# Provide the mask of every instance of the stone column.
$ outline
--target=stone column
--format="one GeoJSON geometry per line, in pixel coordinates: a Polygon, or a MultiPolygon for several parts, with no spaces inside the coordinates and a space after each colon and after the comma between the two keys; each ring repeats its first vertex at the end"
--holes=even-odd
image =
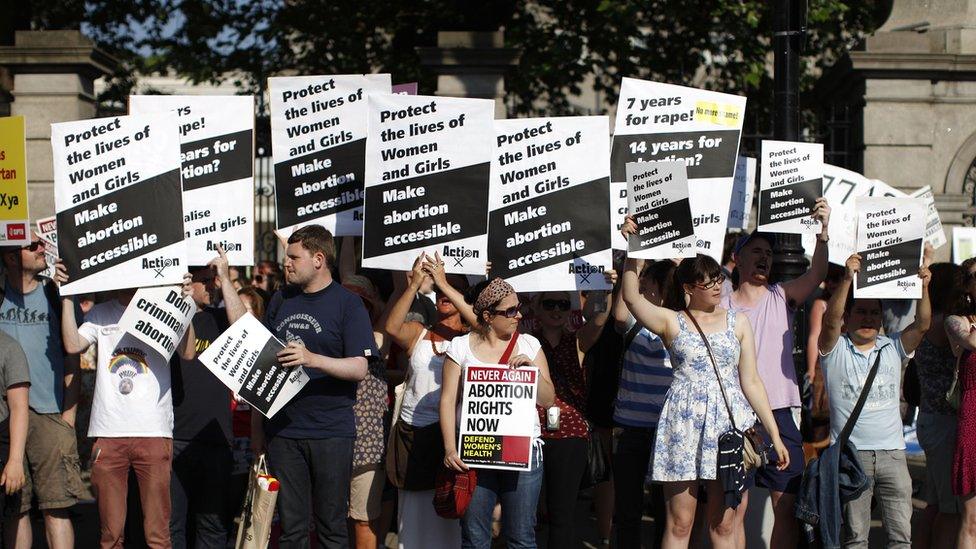
{"type": "Polygon", "coordinates": [[[27,170],[30,214],[33,219],[54,215],[53,172],[50,123],[54,123],[92,118],[96,115],[96,100],[93,90],[95,80],[113,72],[117,64],[115,59],[96,47],[93,42],[76,30],[54,31],[16,31],[14,45],[0,47],[0,65],[13,79],[10,114],[25,116],[27,170]]]}
{"type": "Polygon", "coordinates": [[[468,97],[492,99],[496,102],[495,118],[506,118],[504,75],[508,68],[517,64],[520,56],[518,50],[504,47],[504,32],[451,31],[438,33],[437,47],[417,48],[423,65],[429,67],[438,75],[436,95],[458,97],[468,97]]]}

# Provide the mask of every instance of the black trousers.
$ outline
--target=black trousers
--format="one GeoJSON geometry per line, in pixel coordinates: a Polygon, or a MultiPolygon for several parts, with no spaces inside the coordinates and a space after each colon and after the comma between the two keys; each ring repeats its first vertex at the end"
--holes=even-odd
{"type": "Polygon", "coordinates": [[[549,523],[548,532],[548,548],[563,548],[580,547],[580,542],[575,533],[574,516],[581,482],[587,465],[588,441],[582,438],[568,438],[564,439],[545,439],[543,447],[545,492],[549,523]]]}
{"type": "Polygon", "coordinates": [[[228,501],[232,464],[232,453],[228,446],[202,443],[193,441],[173,440],[172,470],[170,488],[172,511],[170,522],[170,530],[173,549],[225,547],[228,537],[227,521],[229,509],[228,501]]]}
{"type": "MultiPolygon", "coordinates": [[[[641,522],[644,505],[644,486],[655,438],[655,429],[645,428],[623,427],[615,430],[613,450],[613,475],[615,502],[614,520],[616,527],[617,547],[621,549],[641,549],[641,522]]],[[[662,489],[660,485],[654,484],[651,490],[651,504],[655,527],[653,548],[660,547],[664,532],[666,516],[662,489]]]]}

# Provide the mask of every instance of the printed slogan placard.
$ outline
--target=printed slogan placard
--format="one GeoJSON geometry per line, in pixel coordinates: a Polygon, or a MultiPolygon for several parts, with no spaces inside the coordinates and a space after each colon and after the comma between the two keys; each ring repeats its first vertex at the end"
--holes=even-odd
{"type": "Polygon", "coordinates": [[[857,224],[857,249],[861,259],[861,267],[855,279],[854,298],[907,299],[920,299],[922,292],[921,281],[918,277],[926,224],[926,206],[924,202],[915,198],[863,197],[856,198],[857,224]]]}
{"type": "Polygon", "coordinates": [[[278,363],[276,356],[285,346],[259,321],[250,312],[239,319],[220,335],[197,359],[232,391],[242,397],[246,402],[269,418],[273,416],[298,393],[309,380],[303,367],[285,368],[278,363]]]}
{"type": "Polygon", "coordinates": [[[125,288],[179,283],[187,267],[183,222],[180,150],[177,117],[175,113],[149,115],[134,115],[52,124],[55,199],[59,250],[70,280],[60,288],[62,296],[125,288]]]}
{"type": "Polygon", "coordinates": [[[733,184],[733,189],[728,217],[728,229],[748,230],[751,218],[755,187],[755,176],[757,164],[756,159],[750,157],[738,156],[733,184]]]}
{"type": "Polygon", "coordinates": [[[0,246],[22,246],[30,243],[28,204],[27,199],[25,120],[23,116],[0,117],[0,246]]]}
{"type": "Polygon", "coordinates": [[[758,227],[758,231],[800,234],[818,234],[821,230],[821,222],[811,217],[816,200],[823,195],[823,144],[763,140],[762,149],[758,227]]]}
{"type": "Polygon", "coordinates": [[[691,207],[697,241],[696,251],[720,261],[722,253],[740,136],[746,104],[744,97],[691,88],[623,77],[616,116],[611,157],[611,182],[626,182],[625,165],[630,162],[680,160],[686,163],[691,207]]]}
{"type": "Polygon", "coordinates": [[[362,234],[363,198],[367,120],[367,98],[372,94],[388,94],[392,91],[390,74],[370,74],[366,75],[350,75],[274,77],[268,79],[270,92],[272,147],[275,169],[276,224],[278,235],[286,239],[296,228],[311,224],[321,224],[336,236],[362,234]]]}
{"type": "Polygon", "coordinates": [[[363,235],[363,267],[408,271],[421,250],[432,256],[436,250],[445,261],[446,272],[464,274],[484,274],[487,257],[487,208],[494,102],[489,100],[399,95],[374,95],[369,97],[369,135],[366,148],[366,190],[363,235]]]}
{"type": "Polygon", "coordinates": [[[477,468],[512,470],[529,470],[531,466],[531,449],[534,427],[537,420],[536,399],[538,369],[529,367],[514,369],[500,365],[468,366],[465,370],[459,440],[459,456],[466,465],[477,468]]]}
{"type": "Polygon", "coordinates": [[[165,287],[142,288],[137,291],[126,308],[118,324],[120,329],[145,343],[160,354],[167,361],[171,358],[190,325],[197,308],[193,300],[182,296],[180,286],[168,286],[165,287]]]}
{"type": "Polygon", "coordinates": [[[609,193],[609,118],[602,116],[499,120],[495,122],[495,142],[489,203],[489,258],[492,264],[491,275],[504,278],[518,291],[530,292],[548,290],[609,289],[602,273],[612,265],[609,193]]]}
{"type": "Polygon", "coordinates": [[[634,220],[637,225],[637,233],[630,235],[628,257],[643,259],[664,259],[694,257],[696,253],[696,243],[690,207],[686,167],[681,161],[659,161],[661,162],[628,163],[626,167],[627,178],[630,186],[628,190],[628,210],[633,213],[634,220]]]}
{"type": "Polygon", "coordinates": [[[179,119],[184,226],[189,265],[205,265],[216,256],[218,244],[224,248],[231,265],[254,265],[254,189],[253,185],[254,129],[254,100],[252,96],[183,96],[150,95],[129,97],[130,114],[145,114],[175,112],[179,119]]]}
{"type": "Polygon", "coordinates": [[[52,279],[55,273],[55,265],[59,256],[57,244],[57,226],[56,217],[51,217],[43,218],[36,220],[36,231],[39,238],[44,241],[45,247],[44,253],[47,266],[44,271],[38,273],[39,276],[52,279]]]}

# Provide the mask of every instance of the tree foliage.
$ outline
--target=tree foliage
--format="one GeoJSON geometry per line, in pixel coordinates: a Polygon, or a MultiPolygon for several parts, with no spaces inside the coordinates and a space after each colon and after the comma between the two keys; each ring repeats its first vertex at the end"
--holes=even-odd
{"type": "MultiPolygon", "coordinates": [[[[433,92],[433,75],[421,65],[415,48],[436,45],[437,30],[504,30],[507,46],[521,50],[521,60],[506,77],[507,101],[519,115],[579,113],[572,99],[590,86],[612,103],[623,75],[744,94],[761,116],[772,107],[772,2],[765,0],[536,0],[515,1],[427,0],[32,0],[15,19],[19,28],[81,28],[124,63],[101,100],[121,100],[134,85],[133,74],[170,71],[198,83],[231,80],[244,92],[260,91],[270,75],[390,71],[398,82],[419,81],[423,92],[433,92]]],[[[892,0],[809,0],[802,87],[809,89],[823,68],[830,65],[883,21],[892,0]]],[[[606,110],[607,104],[589,110],[606,110]]]]}

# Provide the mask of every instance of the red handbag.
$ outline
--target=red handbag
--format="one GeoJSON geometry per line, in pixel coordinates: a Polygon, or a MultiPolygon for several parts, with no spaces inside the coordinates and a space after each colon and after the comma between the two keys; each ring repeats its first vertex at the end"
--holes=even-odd
{"type": "MultiPolygon", "coordinates": [[[[469,469],[464,472],[459,472],[447,467],[442,464],[435,478],[435,488],[433,500],[433,505],[438,516],[447,519],[458,519],[463,517],[470,502],[477,484],[477,474],[475,469],[469,469]]],[[[515,347],[519,335],[517,331],[512,335],[509,344],[499,361],[500,365],[508,362],[515,347]]]]}

